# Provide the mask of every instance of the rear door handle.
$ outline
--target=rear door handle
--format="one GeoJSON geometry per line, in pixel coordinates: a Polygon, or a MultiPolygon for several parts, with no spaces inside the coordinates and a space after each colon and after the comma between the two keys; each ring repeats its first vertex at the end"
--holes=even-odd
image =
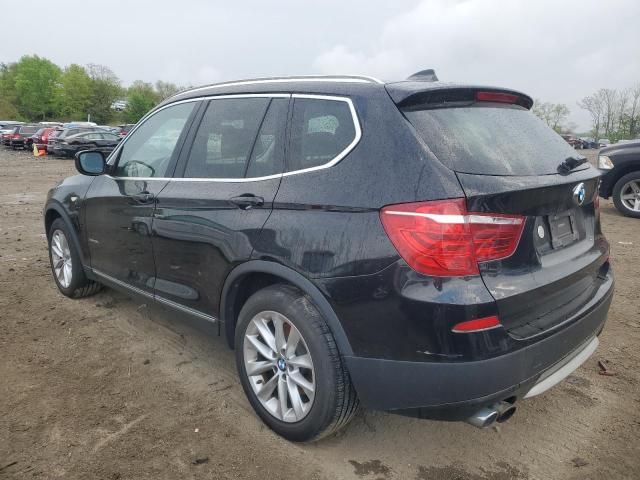
{"type": "Polygon", "coordinates": [[[144,191],[137,194],[134,194],[133,197],[136,200],[141,203],[149,203],[153,201],[155,197],[154,194],[146,191],[144,191]]]}
{"type": "Polygon", "coordinates": [[[245,194],[230,198],[229,201],[240,209],[245,210],[251,209],[252,207],[264,205],[264,198],[250,194],[245,194]]]}

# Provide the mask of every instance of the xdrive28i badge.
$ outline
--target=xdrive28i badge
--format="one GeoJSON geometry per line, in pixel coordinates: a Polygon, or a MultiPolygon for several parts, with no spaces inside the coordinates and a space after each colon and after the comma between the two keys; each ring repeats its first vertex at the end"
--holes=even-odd
{"type": "Polygon", "coordinates": [[[573,200],[576,205],[581,206],[584,202],[586,195],[586,189],[584,183],[579,183],[574,187],[573,192],[573,200]]]}

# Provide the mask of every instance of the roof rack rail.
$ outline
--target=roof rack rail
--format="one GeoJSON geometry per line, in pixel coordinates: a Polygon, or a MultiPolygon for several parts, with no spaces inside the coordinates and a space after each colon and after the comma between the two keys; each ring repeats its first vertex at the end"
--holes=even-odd
{"type": "Polygon", "coordinates": [[[440,81],[436,75],[434,69],[426,69],[413,74],[407,78],[407,80],[416,81],[420,81],[435,82],[440,81]]]}
{"type": "Polygon", "coordinates": [[[189,89],[177,93],[176,95],[215,88],[244,85],[271,83],[300,82],[312,82],[316,81],[321,82],[336,82],[359,83],[374,83],[383,84],[384,82],[374,77],[359,75],[307,75],[303,76],[267,77],[217,83],[189,89]]]}

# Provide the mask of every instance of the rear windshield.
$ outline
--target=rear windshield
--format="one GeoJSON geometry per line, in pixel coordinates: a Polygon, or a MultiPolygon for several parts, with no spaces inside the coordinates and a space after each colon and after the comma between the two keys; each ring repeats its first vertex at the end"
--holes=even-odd
{"type": "Polygon", "coordinates": [[[575,151],[565,140],[529,111],[520,107],[483,105],[454,108],[424,109],[404,109],[404,114],[439,160],[453,170],[463,173],[494,175],[536,175],[557,173],[558,165],[569,157],[578,155],[575,151]]]}
{"type": "Polygon", "coordinates": [[[32,127],[26,126],[28,127],[21,127],[20,129],[20,133],[25,134],[32,134],[38,131],[39,129],[39,127],[32,127]]]}

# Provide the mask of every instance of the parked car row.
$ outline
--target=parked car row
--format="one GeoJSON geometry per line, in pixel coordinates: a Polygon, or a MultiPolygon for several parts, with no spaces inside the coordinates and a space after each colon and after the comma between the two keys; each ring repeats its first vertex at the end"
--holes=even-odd
{"type": "Polygon", "coordinates": [[[569,134],[562,134],[562,138],[574,148],[577,149],[597,149],[605,146],[609,144],[609,141],[605,139],[602,139],[598,141],[592,138],[582,137],[579,138],[569,134]],[[605,144],[601,144],[602,140],[607,142],[605,144]]]}
{"type": "Polygon", "coordinates": [[[1,136],[1,141],[3,145],[16,149],[21,148],[31,148],[31,136],[39,130],[39,125],[17,124],[11,124],[6,126],[5,126],[0,130],[1,136]]]}
{"type": "Polygon", "coordinates": [[[13,121],[0,121],[0,143],[14,149],[32,149],[34,144],[39,150],[45,150],[48,154],[66,157],[72,157],[77,151],[92,149],[98,149],[107,153],[114,149],[118,142],[127,135],[134,125],[129,123],[117,126],[99,126],[91,122],[72,122],[63,124],[55,122],[43,122],[36,124],[29,124],[13,121]]]}

